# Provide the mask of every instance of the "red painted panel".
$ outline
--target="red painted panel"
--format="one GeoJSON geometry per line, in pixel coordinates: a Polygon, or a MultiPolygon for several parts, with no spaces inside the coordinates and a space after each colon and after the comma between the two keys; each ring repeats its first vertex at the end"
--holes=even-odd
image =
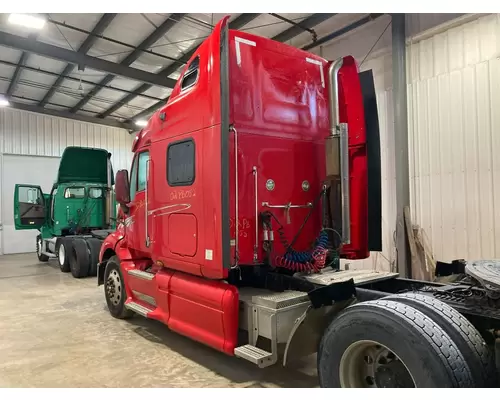
{"type": "Polygon", "coordinates": [[[183,256],[188,256],[193,257],[197,251],[197,240],[198,234],[196,217],[192,214],[175,213],[170,215],[169,216],[169,228],[168,232],[169,240],[169,247],[171,252],[183,256]]]}
{"type": "Polygon", "coordinates": [[[224,352],[232,354],[237,343],[239,298],[237,290],[234,286],[218,281],[213,281],[177,272],[170,278],[169,299],[169,316],[168,326],[172,330],[224,352]]]}

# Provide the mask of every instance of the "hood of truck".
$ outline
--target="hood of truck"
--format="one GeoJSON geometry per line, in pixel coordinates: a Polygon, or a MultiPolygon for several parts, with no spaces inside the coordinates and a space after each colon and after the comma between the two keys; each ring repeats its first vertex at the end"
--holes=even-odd
{"type": "MultiPolygon", "coordinates": [[[[64,151],[60,161],[57,179],[57,184],[75,182],[75,181],[82,182],[105,184],[107,183],[107,177],[108,151],[101,149],[74,147],[67,147],[64,151]]],[[[113,172],[111,169],[111,184],[114,184],[114,179],[113,172]]]]}

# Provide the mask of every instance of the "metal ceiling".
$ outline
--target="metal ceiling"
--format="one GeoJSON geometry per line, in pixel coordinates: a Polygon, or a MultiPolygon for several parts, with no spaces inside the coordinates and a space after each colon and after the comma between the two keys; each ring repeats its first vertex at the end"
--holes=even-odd
{"type": "MultiPolygon", "coordinates": [[[[12,107],[25,110],[133,130],[137,130],[134,121],[146,118],[166,102],[182,68],[224,14],[46,14],[46,27],[37,32],[7,23],[8,14],[0,14],[0,95],[8,98],[12,107]]],[[[241,14],[230,16],[230,28],[244,30],[298,47],[311,49],[372,19],[379,15],[353,14],[241,14]]]]}

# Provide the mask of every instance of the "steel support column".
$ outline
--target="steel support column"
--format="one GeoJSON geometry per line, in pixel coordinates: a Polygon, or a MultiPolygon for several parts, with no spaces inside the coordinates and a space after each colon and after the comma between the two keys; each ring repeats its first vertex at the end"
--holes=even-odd
{"type": "Polygon", "coordinates": [[[410,205],[409,184],[408,117],[407,110],[406,56],[405,29],[405,14],[392,14],[392,70],[393,92],[394,129],[395,143],[395,163],[397,216],[396,229],[397,267],[401,277],[411,277],[411,268],[407,235],[406,231],[404,213],[404,208],[410,205]]]}

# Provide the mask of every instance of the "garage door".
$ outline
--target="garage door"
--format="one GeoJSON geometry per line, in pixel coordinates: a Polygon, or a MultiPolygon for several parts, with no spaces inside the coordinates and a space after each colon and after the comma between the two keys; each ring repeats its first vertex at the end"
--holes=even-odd
{"type": "Polygon", "coordinates": [[[13,209],[13,200],[15,184],[22,183],[37,185],[41,186],[44,193],[49,193],[55,180],[59,164],[60,158],[56,157],[47,157],[4,155],[3,157],[1,203],[2,221],[3,225],[2,240],[2,253],[7,254],[35,252],[35,239],[38,233],[38,230],[32,230],[16,231],[14,226],[13,209]]]}

